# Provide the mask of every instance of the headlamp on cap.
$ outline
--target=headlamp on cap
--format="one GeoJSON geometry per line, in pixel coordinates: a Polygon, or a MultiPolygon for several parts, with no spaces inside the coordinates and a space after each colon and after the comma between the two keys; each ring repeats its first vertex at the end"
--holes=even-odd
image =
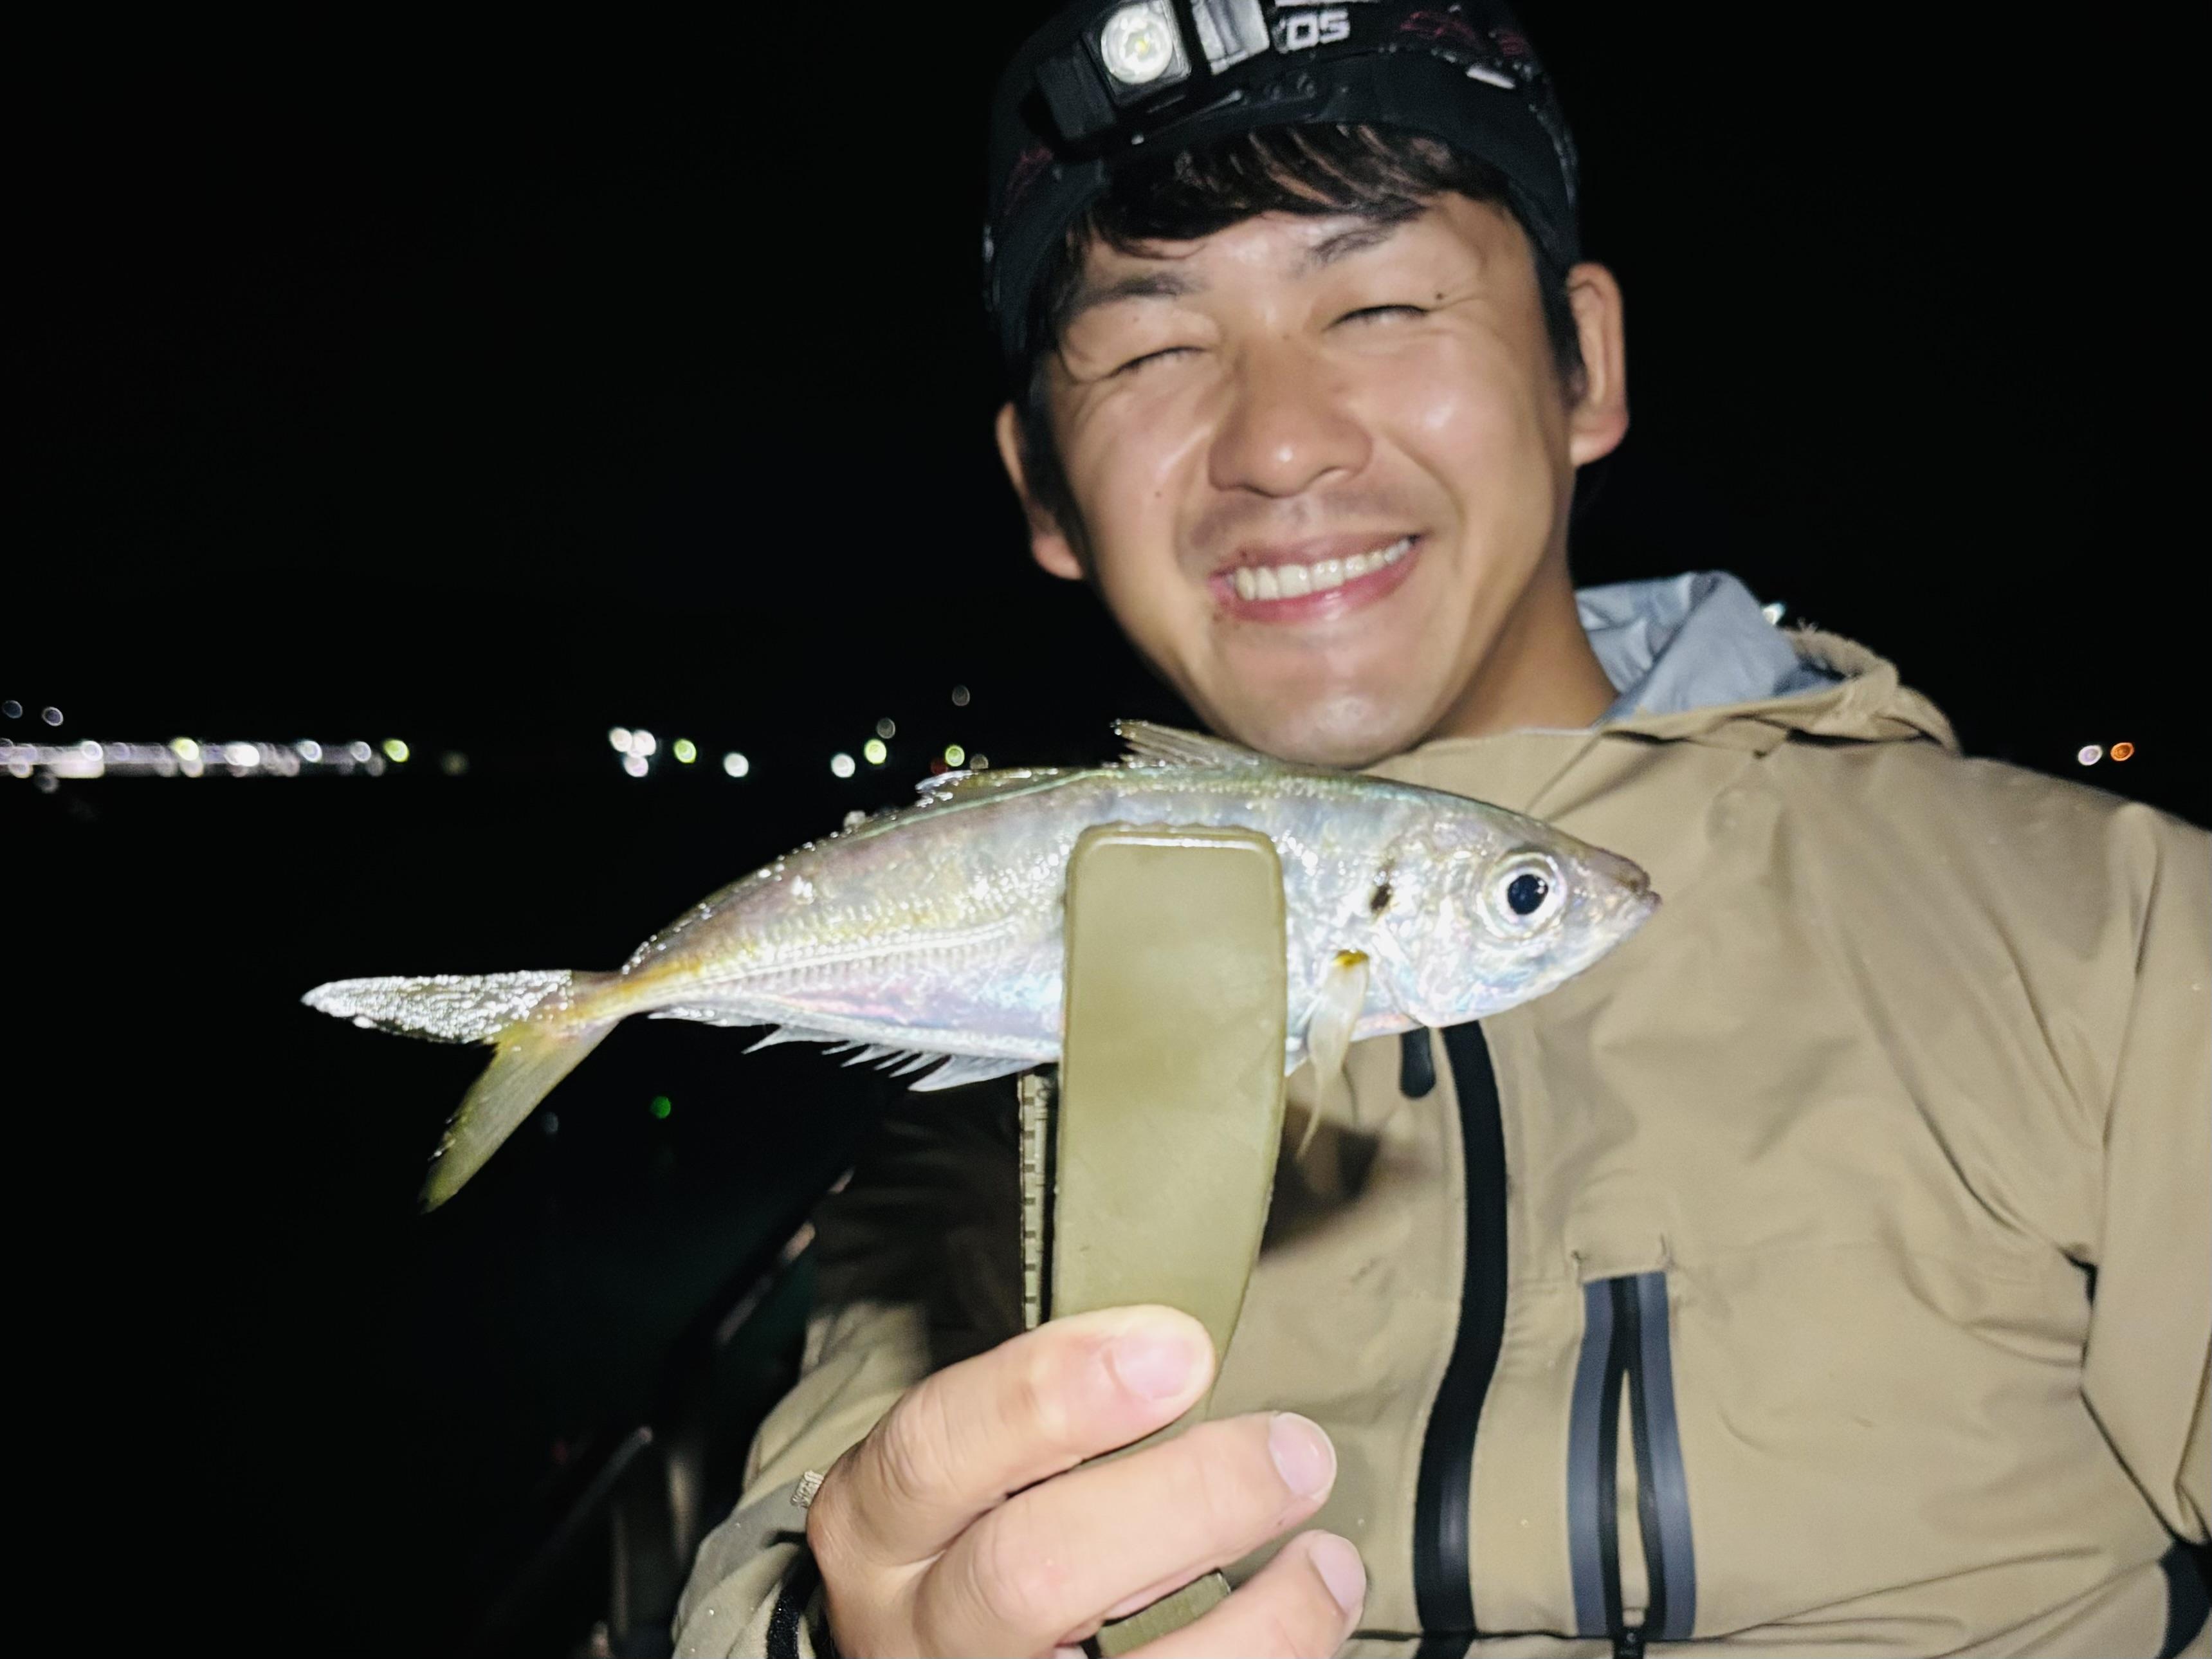
{"type": "Polygon", "coordinates": [[[1067,0],[1014,54],[994,93],[985,248],[986,297],[1009,362],[1026,340],[1032,289],[1061,236],[1121,168],[1249,131],[1304,125],[1389,128],[1435,139],[1501,172],[1516,211],[1544,254],[1562,270],[1578,259],[1577,164],[1571,139],[1553,87],[1504,0],[1273,0],[1272,13],[1261,0],[1067,0]]]}
{"type": "Polygon", "coordinates": [[[1258,0],[1117,0],[1102,9],[1079,33],[1078,44],[1037,66],[1037,82],[1061,133],[1072,140],[1092,137],[1117,125],[1118,111],[1196,80],[1202,81],[1267,48],[1267,26],[1258,0]]]}

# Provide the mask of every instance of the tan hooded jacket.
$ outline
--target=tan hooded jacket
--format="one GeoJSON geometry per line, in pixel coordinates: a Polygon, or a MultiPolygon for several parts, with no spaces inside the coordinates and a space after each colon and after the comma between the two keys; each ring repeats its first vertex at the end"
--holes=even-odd
{"type": "MultiPolygon", "coordinates": [[[[2212,1508],[2206,1376],[2212,1336],[2212,847],[2204,833],[2139,805],[1959,752],[1946,720],[1871,652],[1810,631],[1791,636],[1800,656],[1849,678],[1812,693],[1599,726],[1432,743],[1376,770],[1528,811],[1644,865],[1666,905],[1638,936],[1563,989],[1482,1024],[1359,1045],[1303,1158],[1312,1091],[1296,1078],[1268,1235],[1217,1391],[1215,1412],[1296,1408],[1334,1437],[1340,1474],[1318,1523],[1358,1542],[1371,1582],[1355,1653],[1603,1654],[1662,1640],[1681,1652],[2212,1654],[2179,1538],[2203,1542],[2212,1508]]],[[[820,1613],[789,1488],[861,1436],[908,1382],[1020,1330],[1018,1181],[1010,1090],[920,1100],[822,1218],[820,1297],[801,1382],[761,1430],[738,1511],[706,1542],[678,1620],[684,1655],[817,1651],[820,1613]]]]}

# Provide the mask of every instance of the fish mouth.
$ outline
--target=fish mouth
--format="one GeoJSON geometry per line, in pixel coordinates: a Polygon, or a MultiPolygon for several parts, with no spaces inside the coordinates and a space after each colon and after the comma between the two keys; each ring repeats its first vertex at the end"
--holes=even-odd
{"type": "Polygon", "coordinates": [[[1411,573],[1425,541],[1424,532],[1349,532],[1284,544],[1250,544],[1240,548],[1206,580],[1224,612],[1238,617],[1259,622],[1290,622],[1342,614],[1377,600],[1401,585],[1411,573]]]}

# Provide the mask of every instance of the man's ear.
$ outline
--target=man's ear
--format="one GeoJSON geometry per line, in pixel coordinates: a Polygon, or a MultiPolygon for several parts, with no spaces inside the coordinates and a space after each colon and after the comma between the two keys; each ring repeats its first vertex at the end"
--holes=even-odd
{"type": "Polygon", "coordinates": [[[1617,280],[1604,265],[1586,261],[1573,267],[1567,276],[1567,295],[1576,323],[1583,367],[1580,391],[1569,413],[1570,457],[1577,467],[1607,454],[1620,443],[1629,427],[1622,292],[1617,280]]]}
{"type": "Polygon", "coordinates": [[[1085,572],[1072,543],[1053,514],[1039,502],[1028,484],[1018,418],[1012,401],[1000,409],[995,422],[995,434],[1001,460],[1022,506],[1029,526],[1033,559],[1048,573],[1066,580],[1082,580],[1085,572]]]}

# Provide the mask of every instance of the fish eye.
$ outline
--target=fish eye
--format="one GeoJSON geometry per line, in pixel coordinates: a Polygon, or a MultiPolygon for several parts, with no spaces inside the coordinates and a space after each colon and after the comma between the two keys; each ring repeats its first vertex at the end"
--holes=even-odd
{"type": "Polygon", "coordinates": [[[1492,918],[1503,931],[1519,935],[1533,933],[1553,919],[1563,903],[1566,884],[1556,863],[1547,855],[1529,851],[1507,856],[1486,878],[1484,897],[1492,918]]]}

